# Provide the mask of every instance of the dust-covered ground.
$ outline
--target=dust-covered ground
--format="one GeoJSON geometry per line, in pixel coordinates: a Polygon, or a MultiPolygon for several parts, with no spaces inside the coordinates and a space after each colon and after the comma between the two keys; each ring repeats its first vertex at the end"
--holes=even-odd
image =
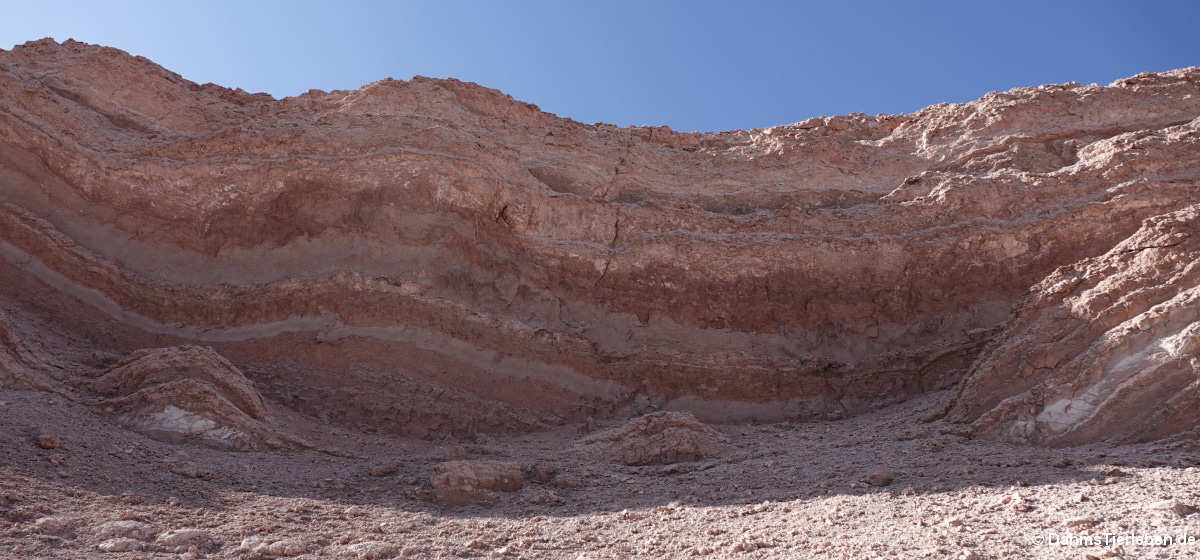
{"type": "Polygon", "coordinates": [[[430,442],[346,431],[296,416],[288,422],[323,451],[233,452],[157,441],[124,429],[93,410],[44,392],[0,392],[0,558],[594,558],[1105,558],[1196,558],[1200,542],[1163,544],[1128,542],[1135,537],[1200,538],[1200,518],[1190,507],[1200,504],[1200,455],[1192,442],[1051,449],[968,440],[941,422],[920,423],[917,418],[941,405],[949,396],[939,392],[865,415],[839,421],[717,427],[732,443],[724,457],[705,461],[636,467],[585,459],[564,452],[589,432],[617,425],[575,426],[512,438],[430,442]],[[429,474],[434,464],[453,459],[488,459],[540,465],[540,474],[493,506],[445,507],[434,501],[429,474]]]}

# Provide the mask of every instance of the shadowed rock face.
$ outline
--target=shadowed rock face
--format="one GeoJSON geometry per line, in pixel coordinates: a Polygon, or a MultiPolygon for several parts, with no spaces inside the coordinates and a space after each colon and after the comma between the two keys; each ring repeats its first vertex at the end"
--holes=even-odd
{"type": "Polygon", "coordinates": [[[952,420],[969,421],[978,434],[1054,445],[1075,444],[1103,440],[1123,442],[1145,441],[1187,432],[1195,437],[1200,413],[1200,205],[1148,219],[1138,231],[1103,255],[1057,269],[1036,286],[998,338],[983,354],[960,389],[949,413],[952,420]]]}
{"type": "Polygon", "coordinates": [[[269,399],[322,418],[419,435],[524,429],[651,408],[688,410],[704,421],[834,417],[956,382],[1031,286],[1059,267],[1102,254],[1135,232],[1143,220],[1195,203],[1200,162],[1200,68],[1141,75],[1105,86],[1065,84],[992,93],[968,104],[939,104],[911,114],[830,116],[761,130],[682,134],[665,128],[586,125],[545,113],[493,90],[454,80],[379,81],[353,91],[313,92],[283,100],[190,82],[139,57],[104,47],[40,40],[0,53],[0,297],[43,308],[43,316],[104,348],[119,350],[196,343],[211,346],[247,373],[269,399]]]}

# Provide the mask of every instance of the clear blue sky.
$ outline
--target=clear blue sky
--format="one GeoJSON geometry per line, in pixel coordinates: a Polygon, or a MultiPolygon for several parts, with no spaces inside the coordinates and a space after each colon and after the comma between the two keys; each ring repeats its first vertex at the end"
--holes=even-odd
{"type": "Polygon", "coordinates": [[[349,89],[388,76],[406,80],[414,74],[457,78],[493,87],[552,112],[582,121],[624,124],[666,124],[681,130],[720,130],[790,123],[816,115],[911,111],[939,101],[966,101],[993,90],[1051,82],[1104,82],[1135,73],[1200,64],[1200,1],[1004,1],[962,0],[954,2],[755,2],[570,0],[539,2],[522,0],[401,2],[244,0],[231,2],[193,0],[65,2],[0,0],[0,47],[46,36],[110,45],[152,59],[192,80],[287,96],[311,89],[349,89]]]}

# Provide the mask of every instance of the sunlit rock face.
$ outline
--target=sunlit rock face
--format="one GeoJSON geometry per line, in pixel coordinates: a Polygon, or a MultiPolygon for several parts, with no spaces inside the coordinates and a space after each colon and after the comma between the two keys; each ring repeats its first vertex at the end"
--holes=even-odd
{"type": "Polygon", "coordinates": [[[122,353],[144,348],[201,343],[235,364],[269,401],[327,420],[418,435],[533,429],[575,420],[660,409],[692,411],[702,422],[836,417],[960,381],[988,341],[1002,340],[1015,305],[1057,268],[1102,255],[1135,233],[1143,221],[1196,203],[1200,170],[1200,68],[1139,75],[1106,86],[1063,84],[992,93],[970,103],[935,105],[912,114],[835,116],[764,129],[710,133],[578,124],[475,84],[438,79],[382,80],[353,91],[313,92],[286,99],[193,83],[140,57],[88,44],[40,40],[0,53],[0,302],[27,310],[86,346],[122,353]]]}
{"type": "Polygon", "coordinates": [[[1101,441],[1134,442],[1181,434],[1195,436],[1200,425],[1200,205],[1196,205],[1148,219],[1138,231],[1103,255],[1059,268],[1036,285],[1005,330],[983,354],[959,392],[950,413],[951,420],[970,421],[977,434],[1056,445],[1101,441]]]}

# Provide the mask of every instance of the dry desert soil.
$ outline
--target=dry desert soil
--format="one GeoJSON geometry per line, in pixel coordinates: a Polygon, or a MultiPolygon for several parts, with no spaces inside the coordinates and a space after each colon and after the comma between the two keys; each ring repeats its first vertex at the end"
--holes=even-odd
{"type": "Polygon", "coordinates": [[[1200,536],[1200,517],[1189,507],[1200,502],[1200,456],[1195,441],[1116,446],[1098,445],[1053,450],[967,439],[940,422],[913,422],[950,396],[944,391],[846,420],[719,427],[733,448],[724,458],[653,466],[623,466],[573,459],[567,451],[589,428],[579,424],[522,437],[438,442],[422,442],[308,426],[322,451],[232,452],[159,442],[125,430],[88,409],[43,392],[0,392],[0,443],[7,452],[0,467],[1,548],[11,558],[637,558],[1195,558],[1199,544],[1119,543],[1117,539],[1200,536]],[[442,507],[433,500],[429,472],[435,464],[457,458],[551,465],[555,474],[506,494],[493,506],[442,507]],[[128,551],[102,553],[96,548],[124,537],[128,551]],[[257,543],[285,542],[277,554],[253,551],[257,543]],[[45,450],[36,443],[39,435],[54,437],[56,446],[45,450]],[[1095,536],[1093,543],[1055,541],[1070,536],[1095,536]],[[188,537],[175,544],[167,536],[186,529],[188,537]]]}

